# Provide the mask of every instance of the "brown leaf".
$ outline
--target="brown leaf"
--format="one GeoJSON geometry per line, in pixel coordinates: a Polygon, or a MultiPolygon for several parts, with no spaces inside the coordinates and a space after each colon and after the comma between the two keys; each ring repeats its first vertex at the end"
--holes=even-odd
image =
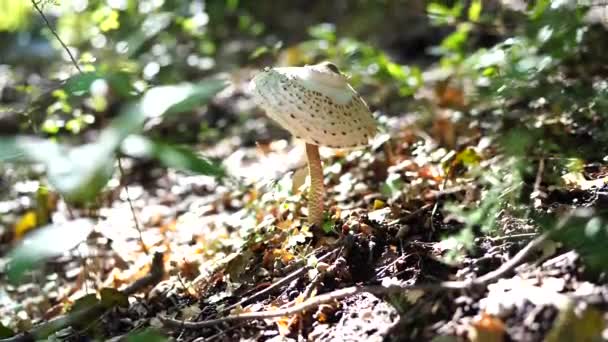
{"type": "Polygon", "coordinates": [[[466,108],[466,103],[463,88],[452,85],[449,78],[444,81],[438,83],[435,88],[435,94],[437,97],[439,106],[442,107],[462,109],[466,108]]]}
{"type": "Polygon", "coordinates": [[[472,323],[468,330],[470,342],[500,342],[504,341],[505,337],[505,327],[503,322],[498,318],[493,316],[486,313],[482,313],[481,317],[472,323]]]}

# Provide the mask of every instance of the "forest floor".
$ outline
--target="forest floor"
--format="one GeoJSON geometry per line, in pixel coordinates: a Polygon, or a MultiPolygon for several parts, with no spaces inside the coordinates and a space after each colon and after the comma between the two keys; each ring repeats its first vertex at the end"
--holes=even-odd
{"type": "MultiPolygon", "coordinates": [[[[97,338],[112,340],[130,339],[150,327],[179,341],[292,340],[353,341],[460,341],[595,341],[598,336],[608,338],[603,331],[608,292],[604,279],[588,275],[577,253],[554,242],[530,221],[501,210],[495,214],[499,237],[473,230],[472,244],[466,251],[458,240],[445,238],[467,225],[449,210],[450,203],[476,203],[482,192],[475,177],[468,175],[463,160],[468,156],[485,169],[506,161],[488,136],[439,118],[430,126],[417,125],[421,114],[416,112],[378,118],[385,128],[370,148],[350,152],[322,150],[327,191],[328,222],[323,228],[306,225],[306,198],[299,142],[269,139],[250,147],[241,144],[269,121],[260,114],[246,126],[227,132],[218,144],[201,148],[205,155],[221,158],[234,178],[224,181],[162,169],[154,164],[123,158],[124,173],[95,209],[68,208],[60,198],[48,198],[54,221],[77,217],[94,218],[97,222],[85,242],[31,274],[26,283],[0,287],[0,315],[3,325],[28,333],[8,339],[25,341],[51,333],[57,338],[79,341],[97,338]],[[467,148],[454,157],[447,148],[458,136],[468,136],[467,148]]],[[[524,181],[531,189],[530,208],[555,211],[594,205],[605,200],[603,187],[549,187],[544,180],[544,160],[537,161],[536,177],[524,181]]],[[[3,224],[23,223],[31,206],[33,180],[17,181],[0,206],[3,224]]],[[[254,110],[238,83],[222,93],[215,105],[238,104],[254,110]]],[[[586,167],[585,182],[601,181],[605,173],[601,167],[586,167]]],[[[4,231],[3,242],[15,239],[13,229],[4,231]]],[[[4,177],[8,183],[15,176],[7,172],[4,177]]]]}

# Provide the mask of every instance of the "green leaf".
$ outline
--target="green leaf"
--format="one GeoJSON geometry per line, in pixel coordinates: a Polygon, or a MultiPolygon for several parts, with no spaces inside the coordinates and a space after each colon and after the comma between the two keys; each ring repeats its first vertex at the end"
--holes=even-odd
{"type": "Polygon", "coordinates": [[[468,39],[470,30],[472,28],[470,23],[462,23],[458,25],[457,30],[456,30],[446,37],[445,37],[441,43],[441,47],[448,51],[453,52],[462,52],[463,49],[468,39]]]}
{"type": "Polygon", "coordinates": [[[470,21],[474,22],[478,22],[481,14],[483,5],[481,0],[473,0],[470,5],[468,11],[468,17],[470,21]]]}
{"type": "Polygon", "coordinates": [[[431,3],[427,5],[426,12],[431,16],[433,16],[446,17],[450,15],[450,11],[449,7],[446,6],[437,2],[431,2],[431,3]]]}
{"type": "Polygon", "coordinates": [[[91,86],[96,80],[105,80],[113,91],[117,94],[125,98],[133,97],[137,92],[133,86],[128,74],[124,72],[112,72],[92,71],[90,72],[86,72],[72,76],[66,82],[64,86],[65,91],[73,95],[81,96],[90,94],[91,86]]]}
{"type": "Polygon", "coordinates": [[[8,277],[11,282],[17,282],[21,280],[25,272],[33,268],[49,257],[57,256],[73,248],[86,239],[94,227],[92,221],[85,219],[77,219],[77,220],[66,222],[62,224],[53,224],[45,226],[37,230],[30,234],[15,247],[9,254],[8,277]]]}
{"type": "Polygon", "coordinates": [[[439,25],[443,25],[448,24],[455,21],[461,14],[463,6],[462,1],[457,1],[452,8],[447,6],[440,1],[433,1],[427,5],[426,11],[428,16],[434,24],[439,25]]]}
{"type": "Polygon", "coordinates": [[[98,304],[99,303],[99,299],[96,294],[92,293],[83,296],[77,299],[70,308],[68,312],[75,313],[83,312],[98,304]]]}
{"type": "Polygon", "coordinates": [[[249,59],[255,59],[265,54],[270,53],[270,49],[266,46],[261,46],[257,48],[250,54],[249,59]]]}
{"type": "Polygon", "coordinates": [[[323,23],[310,27],[308,30],[309,35],[314,38],[320,40],[330,42],[336,42],[336,28],[334,24],[328,23],[323,23]]]}
{"type": "Polygon", "coordinates": [[[322,229],[326,234],[333,233],[335,232],[334,228],[335,224],[335,222],[328,217],[326,216],[322,225],[322,229]]]}
{"type": "Polygon", "coordinates": [[[575,210],[558,231],[554,229],[560,225],[559,217],[544,215],[536,215],[535,220],[544,230],[553,231],[552,237],[561,242],[567,247],[575,249],[579,254],[591,273],[596,273],[605,272],[608,268],[606,261],[608,258],[608,250],[606,246],[608,243],[608,219],[605,212],[600,212],[587,208],[580,208],[575,210]]]}
{"type": "Polygon", "coordinates": [[[529,17],[532,19],[537,19],[542,16],[547,9],[550,5],[551,4],[551,0],[539,0],[535,2],[534,6],[529,13],[529,17]]]}
{"type": "Polygon", "coordinates": [[[167,337],[164,336],[152,329],[148,329],[143,331],[134,333],[130,333],[127,337],[127,342],[162,342],[169,341],[167,337]]]}
{"type": "Polygon", "coordinates": [[[50,183],[70,201],[81,202],[95,197],[97,193],[106,183],[113,173],[113,156],[114,146],[106,144],[102,141],[100,143],[88,144],[75,148],[71,148],[53,141],[32,137],[19,136],[4,138],[0,137],[0,161],[7,162],[17,162],[21,161],[45,164],[50,183]]]}
{"type": "Polygon", "coordinates": [[[456,156],[452,163],[451,162],[452,167],[461,164],[466,167],[473,167],[478,165],[482,159],[475,149],[471,147],[467,147],[456,155],[456,156]]]}
{"type": "Polygon", "coordinates": [[[15,335],[14,331],[0,323],[0,338],[4,339],[7,338],[11,337],[15,335]]]}
{"type": "MultiPolygon", "coordinates": [[[[101,132],[98,141],[78,147],[73,147],[38,138],[21,136],[11,137],[0,137],[0,162],[24,161],[43,164],[47,170],[49,181],[69,202],[86,202],[94,199],[112,176],[114,169],[115,152],[121,144],[129,135],[141,132],[146,118],[187,111],[208,102],[215,94],[225,87],[225,82],[220,80],[207,80],[196,84],[186,84],[174,86],[162,86],[150,89],[140,101],[127,105],[119,116],[112,121],[108,127],[101,132]]],[[[155,142],[144,143],[148,155],[158,159],[167,166],[209,175],[220,176],[224,174],[223,170],[204,159],[197,157],[191,150],[155,142]]],[[[95,74],[83,74],[82,78],[74,78],[71,90],[83,90],[96,78],[95,74]]]]}
{"type": "Polygon", "coordinates": [[[96,80],[102,77],[100,73],[96,71],[86,72],[81,74],[77,74],[69,78],[66,82],[64,86],[65,91],[73,94],[75,93],[80,94],[88,92],[92,83],[96,80]]]}
{"type": "Polygon", "coordinates": [[[173,145],[158,141],[148,139],[142,136],[131,136],[122,144],[122,149],[125,154],[135,157],[146,158],[153,158],[158,160],[166,166],[184,171],[190,171],[195,173],[218,177],[225,177],[225,170],[219,165],[210,161],[207,159],[198,155],[191,149],[186,147],[173,145]]]}
{"type": "Polygon", "coordinates": [[[25,28],[29,22],[30,14],[32,10],[32,6],[28,2],[22,1],[11,1],[5,0],[0,2],[2,9],[0,12],[0,32],[7,31],[18,31],[25,28]]]}
{"type": "Polygon", "coordinates": [[[161,86],[152,88],[145,93],[140,103],[140,109],[145,116],[150,117],[157,117],[168,114],[172,114],[189,111],[208,102],[220,91],[226,87],[226,82],[223,80],[211,79],[213,80],[206,80],[196,84],[187,83],[179,85],[161,86]]]}
{"type": "Polygon", "coordinates": [[[125,307],[129,306],[128,296],[122,292],[116,289],[110,288],[104,288],[100,290],[101,303],[102,303],[104,307],[109,308],[116,306],[125,307]]]}

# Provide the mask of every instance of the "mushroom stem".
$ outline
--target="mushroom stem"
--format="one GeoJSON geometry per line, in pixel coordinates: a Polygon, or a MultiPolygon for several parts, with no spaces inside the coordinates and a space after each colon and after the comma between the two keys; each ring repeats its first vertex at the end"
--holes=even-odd
{"type": "Polygon", "coordinates": [[[322,166],[318,146],[316,145],[306,143],[306,150],[310,180],[310,185],[308,199],[308,222],[316,225],[320,228],[323,222],[323,215],[324,187],[322,166]]]}

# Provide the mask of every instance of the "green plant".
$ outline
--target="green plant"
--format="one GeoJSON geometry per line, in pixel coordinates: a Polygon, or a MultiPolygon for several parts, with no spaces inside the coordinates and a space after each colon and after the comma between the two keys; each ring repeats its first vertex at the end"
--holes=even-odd
{"type": "MultiPolygon", "coordinates": [[[[26,136],[0,137],[0,154],[2,162],[21,162],[40,163],[46,166],[50,184],[70,202],[86,202],[94,200],[113,174],[116,154],[121,148],[124,153],[138,157],[155,158],[170,167],[221,177],[225,173],[220,167],[197,155],[191,150],[142,136],[144,122],[148,119],[172,115],[190,110],[207,102],[225,86],[222,80],[207,80],[196,84],[186,83],[181,85],[153,87],[134,100],[122,107],[121,114],[112,121],[101,133],[97,141],[75,147],[42,138],[26,136]]],[[[97,81],[104,79],[102,75],[85,73],[74,77],[66,83],[67,88],[74,92],[88,92],[97,81]]]]}

